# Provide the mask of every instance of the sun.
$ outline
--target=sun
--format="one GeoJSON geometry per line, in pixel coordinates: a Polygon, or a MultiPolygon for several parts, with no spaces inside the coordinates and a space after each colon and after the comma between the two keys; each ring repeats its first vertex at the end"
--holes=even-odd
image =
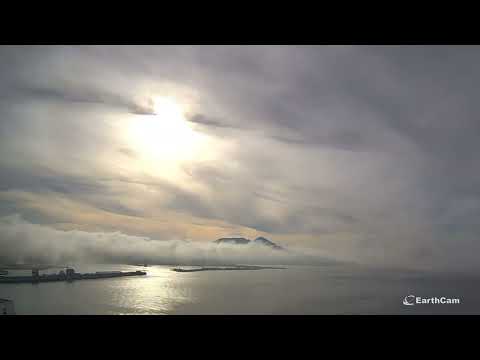
{"type": "Polygon", "coordinates": [[[184,119],[184,111],[181,105],[174,100],[170,98],[164,97],[158,97],[153,100],[153,110],[156,115],[164,119],[171,120],[175,119],[180,120],[184,119]]]}
{"type": "Polygon", "coordinates": [[[153,115],[135,115],[128,123],[126,134],[127,140],[130,146],[140,157],[140,161],[144,169],[150,172],[156,172],[172,177],[179,167],[186,162],[208,158],[210,154],[208,145],[209,140],[208,136],[195,130],[186,117],[186,106],[181,104],[178,100],[170,97],[155,97],[153,101],[153,115]]]}
{"type": "Polygon", "coordinates": [[[185,113],[181,105],[173,99],[164,97],[154,98],[154,114],[145,116],[135,120],[130,129],[130,135],[135,143],[135,147],[147,157],[166,158],[179,160],[189,156],[198,144],[200,137],[189,125],[185,117],[185,113]]]}

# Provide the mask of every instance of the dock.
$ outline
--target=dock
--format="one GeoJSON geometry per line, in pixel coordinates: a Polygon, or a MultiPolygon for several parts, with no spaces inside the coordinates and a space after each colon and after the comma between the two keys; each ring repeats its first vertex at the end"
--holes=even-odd
{"type": "Polygon", "coordinates": [[[69,268],[65,271],[61,271],[57,274],[44,274],[40,275],[38,270],[32,270],[32,276],[0,276],[0,284],[11,283],[9,284],[28,283],[55,282],[62,281],[66,281],[68,282],[80,280],[100,279],[135,276],[143,276],[147,274],[145,271],[140,271],[124,272],[118,271],[87,273],[76,273],[74,269],[69,268]]]}
{"type": "Polygon", "coordinates": [[[8,299],[4,299],[0,298],[0,315],[15,315],[14,303],[13,301],[8,299]]]}

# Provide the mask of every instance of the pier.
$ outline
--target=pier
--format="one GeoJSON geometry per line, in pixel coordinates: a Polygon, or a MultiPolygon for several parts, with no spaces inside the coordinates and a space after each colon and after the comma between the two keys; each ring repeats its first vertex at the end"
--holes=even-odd
{"type": "Polygon", "coordinates": [[[99,279],[133,276],[143,276],[148,274],[144,271],[122,272],[120,271],[85,273],[76,273],[74,269],[70,268],[61,271],[57,274],[44,274],[40,275],[38,269],[32,269],[32,276],[0,276],[0,284],[7,283],[30,283],[51,282],[66,281],[68,282],[80,280],[99,279]]]}

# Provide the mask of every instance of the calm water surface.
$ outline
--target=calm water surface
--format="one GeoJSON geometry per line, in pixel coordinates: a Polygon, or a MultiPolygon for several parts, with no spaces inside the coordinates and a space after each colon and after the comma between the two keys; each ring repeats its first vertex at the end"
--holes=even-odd
{"type": "Polygon", "coordinates": [[[65,282],[30,284],[0,284],[0,297],[14,300],[17,314],[480,314],[480,292],[478,288],[479,278],[447,276],[408,272],[371,270],[341,265],[335,265],[308,267],[304,266],[289,266],[284,270],[230,271],[214,271],[183,273],[171,271],[172,266],[153,266],[146,268],[132,266],[104,265],[79,265],[75,266],[76,272],[89,272],[113,270],[129,271],[146,269],[148,276],[77,281],[70,283],[65,282]],[[404,297],[410,294],[426,297],[457,297],[461,299],[461,305],[417,305],[409,307],[402,304],[404,297]]]}

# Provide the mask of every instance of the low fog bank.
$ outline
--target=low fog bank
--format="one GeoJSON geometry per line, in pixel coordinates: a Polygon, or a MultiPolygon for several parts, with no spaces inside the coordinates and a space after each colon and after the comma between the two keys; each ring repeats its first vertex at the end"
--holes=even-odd
{"type": "Polygon", "coordinates": [[[66,231],[53,228],[48,226],[35,224],[26,221],[19,215],[0,217],[0,264],[30,264],[105,263],[127,264],[144,263],[160,265],[214,265],[237,264],[253,264],[316,265],[334,263],[336,262],[316,254],[314,250],[300,249],[289,249],[285,251],[274,250],[257,244],[241,245],[218,244],[177,240],[158,240],[124,234],[120,232],[90,232],[75,230],[66,231]]]}

